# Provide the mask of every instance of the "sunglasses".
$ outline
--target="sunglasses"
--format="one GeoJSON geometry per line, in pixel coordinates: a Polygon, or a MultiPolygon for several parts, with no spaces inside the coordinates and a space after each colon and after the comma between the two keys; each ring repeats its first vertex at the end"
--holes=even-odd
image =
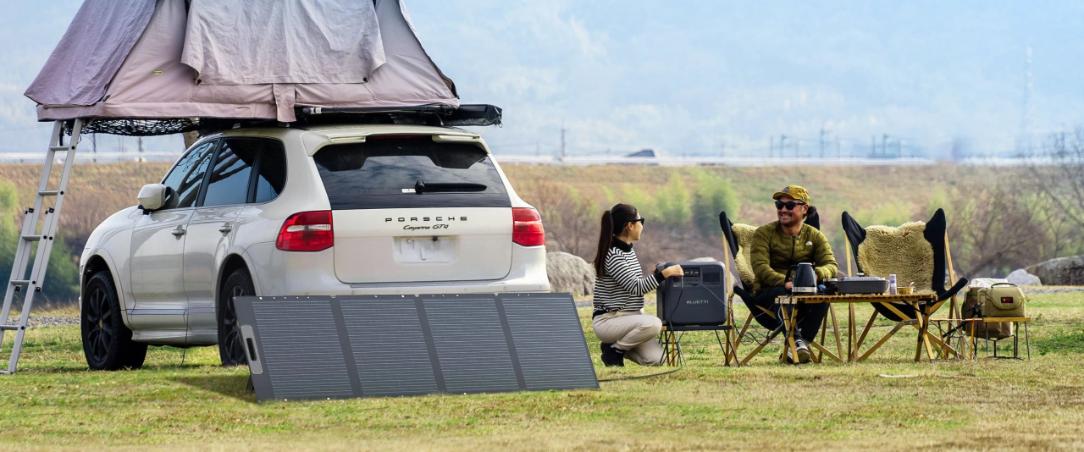
{"type": "Polygon", "coordinates": [[[635,219],[634,219],[630,221],[630,223],[634,223],[638,222],[642,224],[642,225],[646,225],[646,219],[642,217],[639,218],[635,219]]]}
{"type": "Polygon", "coordinates": [[[794,210],[796,206],[801,205],[805,205],[805,202],[793,201],[784,202],[776,200],[775,203],[777,210],[782,210],[785,206],[786,210],[794,210]]]}

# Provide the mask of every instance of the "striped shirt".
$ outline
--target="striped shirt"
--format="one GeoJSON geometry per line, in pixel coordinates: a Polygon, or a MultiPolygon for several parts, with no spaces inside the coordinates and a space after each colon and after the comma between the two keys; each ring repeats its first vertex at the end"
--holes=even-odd
{"type": "Polygon", "coordinates": [[[637,256],[631,245],[615,240],[614,246],[609,249],[604,261],[605,275],[596,278],[594,289],[593,306],[595,313],[614,311],[638,311],[643,308],[645,294],[657,288],[661,279],[661,275],[654,275],[644,276],[637,256]]]}

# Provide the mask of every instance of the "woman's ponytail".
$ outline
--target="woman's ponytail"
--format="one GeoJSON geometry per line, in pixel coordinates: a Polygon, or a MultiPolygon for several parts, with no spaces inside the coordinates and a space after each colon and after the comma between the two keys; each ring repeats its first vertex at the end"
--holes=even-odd
{"type": "Polygon", "coordinates": [[[597,248],[597,253],[594,260],[594,267],[596,271],[596,277],[601,277],[605,276],[605,264],[606,256],[612,244],[613,232],[614,227],[613,222],[612,215],[610,210],[605,210],[601,219],[601,224],[599,240],[597,248]]]}

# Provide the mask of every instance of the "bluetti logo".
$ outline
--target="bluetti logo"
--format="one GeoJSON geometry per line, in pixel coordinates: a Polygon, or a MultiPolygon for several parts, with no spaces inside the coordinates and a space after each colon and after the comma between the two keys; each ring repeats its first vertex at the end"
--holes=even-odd
{"type": "Polygon", "coordinates": [[[708,304],[711,302],[707,299],[695,299],[691,300],[686,300],[686,304],[689,305],[701,305],[708,304]]]}

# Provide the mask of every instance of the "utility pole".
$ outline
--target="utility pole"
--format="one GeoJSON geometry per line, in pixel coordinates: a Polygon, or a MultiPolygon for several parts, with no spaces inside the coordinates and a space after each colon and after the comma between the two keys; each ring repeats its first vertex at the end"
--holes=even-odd
{"type": "Polygon", "coordinates": [[[780,137],[779,144],[779,148],[780,150],[779,155],[781,158],[785,156],[786,143],[787,137],[785,134],[781,134],[780,137]]]}
{"type": "Polygon", "coordinates": [[[559,161],[563,161],[567,155],[566,152],[566,130],[563,123],[560,132],[560,152],[559,161]]]}
{"type": "Polygon", "coordinates": [[[882,134],[881,155],[884,158],[888,158],[887,148],[886,147],[888,136],[887,134],[882,134]]]}
{"type": "Polygon", "coordinates": [[[820,130],[819,143],[820,157],[823,159],[825,156],[825,142],[826,132],[823,126],[820,130]]]}

